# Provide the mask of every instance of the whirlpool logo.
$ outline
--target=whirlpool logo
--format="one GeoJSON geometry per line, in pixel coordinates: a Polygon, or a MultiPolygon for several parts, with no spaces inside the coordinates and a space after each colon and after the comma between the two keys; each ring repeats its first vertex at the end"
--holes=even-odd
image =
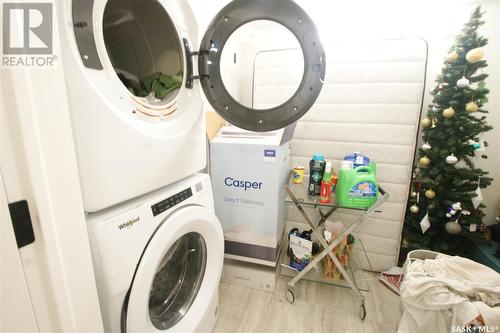
{"type": "Polygon", "coordinates": [[[136,223],[140,221],[140,217],[138,215],[137,217],[130,219],[127,221],[123,223],[118,225],[118,227],[120,230],[125,229],[127,229],[131,227],[136,223]]]}
{"type": "Polygon", "coordinates": [[[226,177],[224,180],[225,185],[229,187],[232,187],[244,189],[244,191],[246,191],[250,189],[262,189],[262,182],[251,181],[247,180],[239,180],[232,177],[226,177]]]}

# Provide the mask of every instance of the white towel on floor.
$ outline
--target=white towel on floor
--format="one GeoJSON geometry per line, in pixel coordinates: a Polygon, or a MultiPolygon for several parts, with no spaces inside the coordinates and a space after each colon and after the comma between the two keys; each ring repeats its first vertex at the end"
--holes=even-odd
{"type": "Polygon", "coordinates": [[[468,259],[456,256],[448,256],[440,253],[435,259],[413,260],[407,265],[407,272],[401,287],[401,298],[403,306],[403,314],[398,329],[398,333],[423,332],[450,332],[453,326],[462,326],[473,320],[480,314],[486,326],[500,326],[500,274],[489,268],[468,259]]]}

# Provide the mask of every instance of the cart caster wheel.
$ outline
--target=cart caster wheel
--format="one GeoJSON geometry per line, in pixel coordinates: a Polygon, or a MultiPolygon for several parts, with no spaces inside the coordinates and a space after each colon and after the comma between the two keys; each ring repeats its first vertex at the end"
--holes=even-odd
{"type": "Polygon", "coordinates": [[[286,300],[291,304],[293,304],[295,300],[295,298],[293,290],[291,288],[287,288],[285,294],[286,300]]]}
{"type": "Polygon", "coordinates": [[[363,304],[360,306],[359,313],[360,319],[363,320],[366,318],[366,311],[365,304],[363,304]]]}

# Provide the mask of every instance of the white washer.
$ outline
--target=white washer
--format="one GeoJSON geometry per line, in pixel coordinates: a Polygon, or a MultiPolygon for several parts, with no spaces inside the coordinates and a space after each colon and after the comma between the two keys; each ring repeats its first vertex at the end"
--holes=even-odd
{"type": "Polygon", "coordinates": [[[64,68],[85,209],[89,212],[95,212],[167,185],[203,169],[206,162],[205,125],[200,86],[215,110],[231,123],[249,130],[266,131],[282,128],[298,120],[313,104],[321,90],[325,70],[324,51],[312,21],[300,7],[290,0],[236,0],[227,5],[213,20],[200,44],[197,41],[197,23],[187,0],[73,0],[57,2],[64,68]],[[304,53],[304,74],[298,90],[286,103],[268,110],[256,110],[243,106],[234,100],[223,85],[219,66],[222,50],[229,36],[239,27],[248,22],[261,19],[273,20],[288,28],[298,40],[304,53]],[[171,75],[182,73],[182,86],[159,101],[136,96],[126,88],[124,82],[137,85],[139,79],[158,71],[171,75]]]}
{"type": "Polygon", "coordinates": [[[210,332],[215,324],[218,308],[218,288],[223,262],[223,232],[214,212],[210,180],[206,174],[198,174],[141,198],[89,216],[88,227],[100,304],[106,332],[210,332]]]}

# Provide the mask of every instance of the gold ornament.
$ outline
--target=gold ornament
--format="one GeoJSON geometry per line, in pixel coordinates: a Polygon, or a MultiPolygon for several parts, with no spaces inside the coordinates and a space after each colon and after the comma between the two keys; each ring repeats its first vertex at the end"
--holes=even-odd
{"type": "Polygon", "coordinates": [[[425,197],[429,199],[434,199],[436,197],[436,193],[431,189],[429,189],[425,191],[425,197]]]}
{"type": "Polygon", "coordinates": [[[424,128],[428,128],[430,127],[432,123],[430,118],[426,117],[423,119],[422,120],[422,125],[424,128]]]}
{"type": "Polygon", "coordinates": [[[466,57],[467,62],[471,63],[475,63],[483,59],[484,53],[482,49],[483,48],[474,48],[467,52],[466,57]]]}
{"type": "Polygon", "coordinates": [[[455,110],[451,107],[448,108],[443,111],[443,116],[446,118],[452,118],[455,114],[455,110]]]}
{"type": "Polygon", "coordinates": [[[411,206],[410,209],[411,212],[416,214],[417,213],[420,211],[420,208],[415,204],[411,206]]]}
{"type": "Polygon", "coordinates": [[[452,63],[459,59],[459,54],[455,51],[452,52],[446,55],[445,60],[448,63],[452,63]]]}
{"type": "Polygon", "coordinates": [[[466,104],[465,110],[470,113],[473,113],[477,111],[479,107],[478,106],[475,102],[470,102],[466,104]]]}
{"type": "Polygon", "coordinates": [[[416,197],[417,195],[418,194],[414,191],[411,192],[411,197],[416,197]]]}
{"type": "Polygon", "coordinates": [[[424,156],[419,159],[419,164],[423,167],[425,167],[429,165],[430,163],[430,159],[426,156],[424,156]]]}

